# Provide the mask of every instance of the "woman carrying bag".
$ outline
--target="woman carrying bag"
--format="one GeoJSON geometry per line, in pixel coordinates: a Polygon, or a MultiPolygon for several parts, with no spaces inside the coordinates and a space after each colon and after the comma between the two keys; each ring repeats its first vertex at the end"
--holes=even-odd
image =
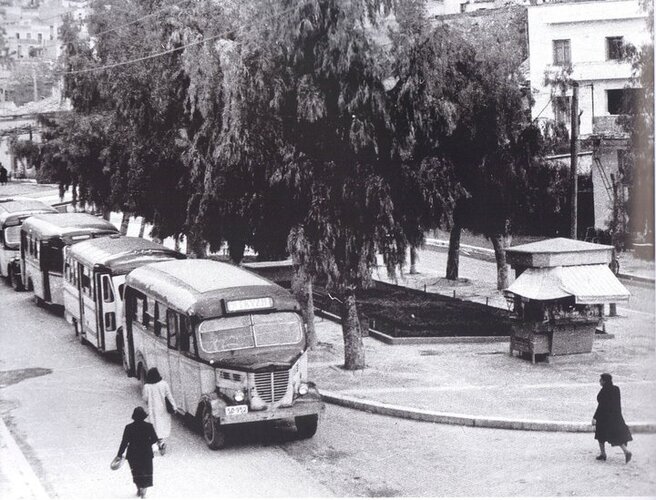
{"type": "Polygon", "coordinates": [[[145,422],[146,417],[148,416],[144,408],[139,406],[134,409],[132,416],[133,422],[126,425],[116,459],[112,463],[112,468],[119,468],[123,455],[127,449],[126,457],[130,467],[134,483],[137,487],[137,495],[142,498],[145,498],[147,488],[153,486],[153,456],[152,445],[156,443],[158,439],[152,424],[145,422]]]}
{"type": "Polygon", "coordinates": [[[161,455],[164,455],[166,451],[166,444],[165,440],[170,436],[171,428],[171,419],[167,405],[168,400],[170,411],[174,414],[177,406],[168,384],[161,376],[157,368],[154,367],[148,370],[143,391],[143,398],[148,405],[149,416],[148,420],[152,423],[159,439],[158,444],[161,455]]]}

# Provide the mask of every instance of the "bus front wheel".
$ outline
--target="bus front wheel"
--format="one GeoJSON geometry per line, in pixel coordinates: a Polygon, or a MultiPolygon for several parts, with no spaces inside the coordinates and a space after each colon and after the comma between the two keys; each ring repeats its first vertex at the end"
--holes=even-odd
{"type": "Polygon", "coordinates": [[[219,423],[212,414],[211,407],[208,403],[203,407],[202,416],[202,429],[204,438],[206,443],[210,449],[215,450],[224,448],[225,444],[225,432],[221,427],[219,423]]]}
{"type": "Polygon", "coordinates": [[[297,430],[297,434],[300,439],[304,439],[311,438],[316,433],[318,424],[318,415],[310,415],[295,417],[295,423],[297,430]]]}

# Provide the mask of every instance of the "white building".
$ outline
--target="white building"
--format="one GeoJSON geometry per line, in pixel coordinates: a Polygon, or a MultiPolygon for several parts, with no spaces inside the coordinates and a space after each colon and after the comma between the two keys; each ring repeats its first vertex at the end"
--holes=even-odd
{"type": "Polygon", "coordinates": [[[627,216],[624,212],[614,212],[613,206],[621,207],[629,195],[630,188],[624,175],[628,144],[626,133],[617,122],[619,116],[627,113],[640,89],[632,88],[636,85],[632,78],[632,66],[624,57],[624,48],[629,44],[639,48],[649,40],[646,12],[641,8],[638,0],[599,0],[595,1],[572,1],[564,3],[548,3],[528,7],[530,81],[535,101],[532,111],[533,118],[539,121],[554,120],[563,124],[570,130],[571,100],[571,86],[564,92],[545,82],[545,75],[555,76],[566,69],[571,70],[569,77],[579,85],[580,139],[592,138],[592,165],[591,174],[593,201],[593,227],[599,229],[606,229],[612,226],[612,218],[617,217],[617,227],[626,230],[627,216]]]}
{"type": "Polygon", "coordinates": [[[631,92],[631,64],[622,59],[623,45],[632,44],[637,47],[648,40],[647,15],[640,7],[638,0],[598,0],[591,1],[560,3],[548,3],[528,7],[529,52],[530,78],[535,100],[532,115],[539,120],[550,119],[564,122],[569,128],[570,90],[563,96],[550,85],[545,83],[545,74],[555,75],[568,67],[572,68],[571,78],[579,83],[580,137],[596,134],[617,133],[616,119],[624,110],[623,105],[631,92]]]}

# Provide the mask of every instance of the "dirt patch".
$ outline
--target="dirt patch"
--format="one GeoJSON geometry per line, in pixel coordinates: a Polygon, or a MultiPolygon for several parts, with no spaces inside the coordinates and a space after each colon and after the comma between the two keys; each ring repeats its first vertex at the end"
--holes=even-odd
{"type": "MultiPolygon", "coordinates": [[[[358,310],[361,315],[362,324],[393,337],[447,337],[470,336],[509,336],[511,323],[508,312],[502,310],[475,303],[441,295],[397,286],[377,281],[372,288],[360,291],[356,295],[358,310]]],[[[314,295],[315,306],[336,315],[340,315],[340,303],[323,290],[317,288],[314,295]]]]}

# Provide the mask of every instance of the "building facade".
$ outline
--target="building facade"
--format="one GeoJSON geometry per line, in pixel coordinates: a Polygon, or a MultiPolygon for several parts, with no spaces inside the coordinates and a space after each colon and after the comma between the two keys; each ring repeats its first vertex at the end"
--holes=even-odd
{"type": "Polygon", "coordinates": [[[562,122],[570,129],[571,87],[561,95],[556,84],[547,83],[546,78],[557,81],[571,71],[568,77],[579,83],[580,133],[582,138],[595,134],[607,134],[616,135],[621,132],[616,123],[617,117],[625,113],[632,100],[633,89],[631,64],[623,58],[625,47],[629,44],[639,47],[648,40],[647,13],[641,9],[638,0],[599,0],[582,2],[548,3],[528,7],[530,81],[535,101],[532,114],[535,120],[554,120],[562,122]]]}
{"type": "Polygon", "coordinates": [[[628,197],[630,187],[625,183],[624,175],[629,137],[617,119],[630,112],[642,89],[637,88],[632,72],[632,64],[625,58],[627,46],[639,48],[649,40],[646,12],[642,9],[638,0],[595,0],[545,3],[528,7],[529,52],[530,82],[535,102],[532,108],[532,118],[538,122],[554,121],[571,130],[571,112],[572,82],[578,83],[580,139],[587,139],[592,153],[592,166],[590,173],[593,189],[594,229],[626,232],[628,215],[618,209],[628,197]]]}

